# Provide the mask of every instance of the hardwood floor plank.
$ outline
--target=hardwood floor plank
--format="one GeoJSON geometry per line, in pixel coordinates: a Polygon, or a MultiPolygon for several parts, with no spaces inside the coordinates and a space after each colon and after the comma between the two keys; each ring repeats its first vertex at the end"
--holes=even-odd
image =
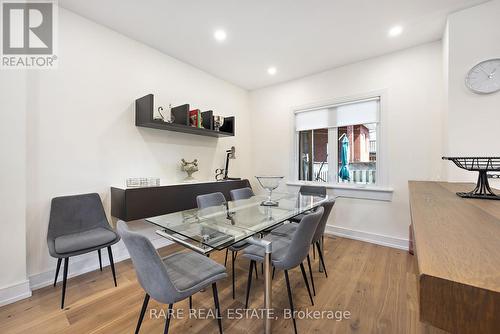
{"type": "MultiPolygon", "coordinates": [[[[294,301],[297,311],[350,311],[350,319],[340,321],[330,320],[297,319],[298,333],[443,333],[418,321],[417,286],[415,258],[402,251],[349,239],[326,237],[324,254],[329,277],[318,271],[318,258],[312,261],[316,290],[315,305],[312,306],[299,268],[289,271],[294,301]]],[[[144,293],[136,279],[135,272],[130,259],[116,264],[118,287],[114,287],[109,268],[72,278],[68,282],[66,310],[59,310],[61,289],[59,284],[56,288],[48,287],[33,292],[33,297],[0,308],[0,333],[69,333],[73,334],[86,333],[105,334],[134,332],[144,293]]],[[[232,299],[231,277],[218,283],[225,333],[263,333],[263,320],[254,318],[229,320],[228,309],[244,308],[245,291],[247,280],[248,261],[239,256],[236,262],[236,299],[232,299]]],[[[274,323],[274,333],[293,334],[292,321],[283,317],[284,309],[288,309],[288,300],[283,272],[277,271],[273,286],[273,302],[278,319],[274,323]]],[[[172,319],[171,324],[171,333],[218,333],[217,321],[213,319],[189,319],[187,300],[175,304],[174,310],[183,309],[186,319],[172,319]]],[[[165,319],[150,318],[151,312],[166,310],[166,306],[151,300],[140,333],[162,333],[165,319]]],[[[253,280],[250,302],[250,308],[262,308],[264,289],[262,274],[259,279],[253,280]]],[[[193,296],[194,309],[214,310],[211,288],[193,296]]],[[[179,246],[173,245],[159,250],[163,256],[184,249],[179,246]]],[[[224,262],[224,251],[211,255],[219,264],[224,262]]]]}

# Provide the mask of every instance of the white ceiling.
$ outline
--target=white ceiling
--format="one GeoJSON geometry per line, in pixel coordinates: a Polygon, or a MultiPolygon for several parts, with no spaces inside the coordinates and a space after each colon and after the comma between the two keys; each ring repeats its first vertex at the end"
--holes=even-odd
{"type": "Polygon", "coordinates": [[[254,89],[301,77],[328,69],[423,43],[441,39],[447,14],[486,1],[482,0],[249,0],[141,0],[58,0],[61,6],[157,49],[169,55],[246,89],[254,89]],[[387,31],[397,23],[404,27],[404,31],[398,38],[388,38],[387,31]],[[220,44],[213,39],[213,32],[222,27],[227,33],[227,40],[220,44]],[[267,72],[268,66],[276,66],[278,73],[271,77],[267,72]]]}

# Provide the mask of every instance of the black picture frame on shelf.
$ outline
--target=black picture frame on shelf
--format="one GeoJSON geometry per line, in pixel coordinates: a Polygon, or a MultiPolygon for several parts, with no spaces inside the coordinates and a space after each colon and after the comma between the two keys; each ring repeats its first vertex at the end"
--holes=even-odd
{"type": "Polygon", "coordinates": [[[183,104],[185,105],[176,106],[171,109],[171,113],[174,119],[173,123],[178,124],[190,126],[189,120],[189,116],[190,106],[189,104],[183,104]]]}
{"type": "Polygon", "coordinates": [[[234,130],[235,117],[233,116],[229,117],[224,117],[224,121],[223,125],[219,128],[219,132],[230,133],[232,133],[234,136],[234,130]]]}
{"type": "Polygon", "coordinates": [[[210,110],[201,113],[202,119],[202,127],[205,129],[214,130],[213,121],[213,112],[214,111],[210,110]]]}

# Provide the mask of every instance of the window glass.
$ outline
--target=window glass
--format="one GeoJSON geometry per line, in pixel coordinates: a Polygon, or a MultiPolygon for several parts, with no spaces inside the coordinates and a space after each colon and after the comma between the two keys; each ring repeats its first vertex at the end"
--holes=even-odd
{"type": "Polygon", "coordinates": [[[338,183],[373,184],[376,182],[376,159],[377,155],[376,148],[376,123],[364,124],[346,126],[338,128],[338,183]]]}
{"type": "Polygon", "coordinates": [[[328,129],[317,129],[313,130],[299,131],[299,180],[322,182],[328,182],[328,129]]]}

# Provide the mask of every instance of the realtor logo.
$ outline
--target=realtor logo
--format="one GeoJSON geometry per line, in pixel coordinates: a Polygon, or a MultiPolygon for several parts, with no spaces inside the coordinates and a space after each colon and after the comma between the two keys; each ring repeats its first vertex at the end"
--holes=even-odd
{"type": "Polygon", "coordinates": [[[55,22],[56,20],[55,9],[58,5],[53,1],[33,1],[25,2],[4,0],[1,4],[2,10],[2,57],[1,62],[2,68],[53,68],[57,59],[54,53],[55,47],[55,22]]]}

